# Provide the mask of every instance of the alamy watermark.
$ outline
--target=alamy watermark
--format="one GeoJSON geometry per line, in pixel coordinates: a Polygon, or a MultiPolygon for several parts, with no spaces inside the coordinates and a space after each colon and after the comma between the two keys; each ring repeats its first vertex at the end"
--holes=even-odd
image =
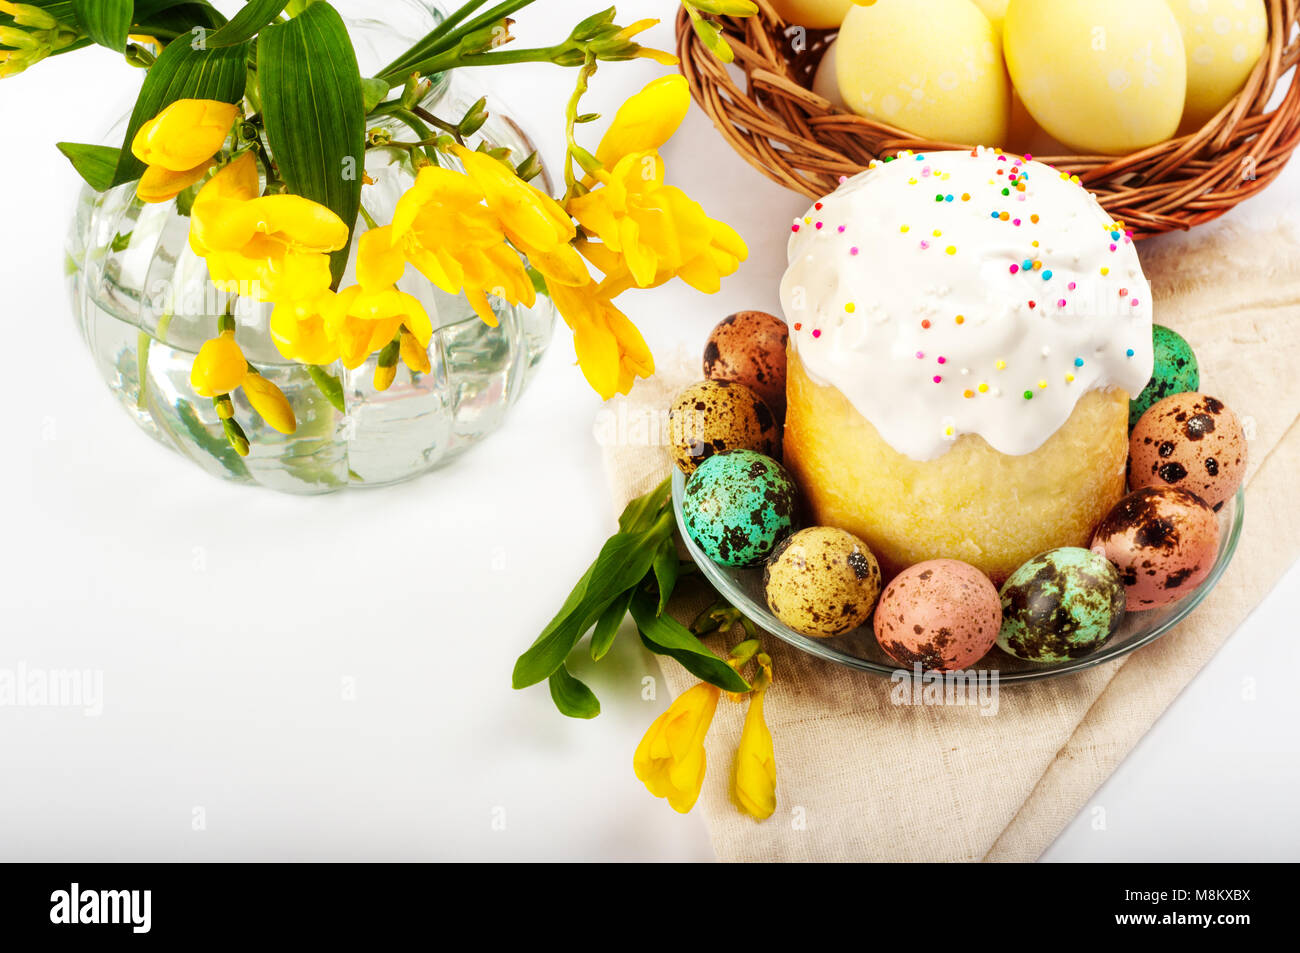
{"type": "Polygon", "coordinates": [[[99,717],[103,711],[103,671],[96,669],[52,669],[30,666],[21,660],[14,668],[0,667],[0,708],[80,708],[86,717],[99,717]]]}
{"type": "Polygon", "coordinates": [[[997,713],[999,705],[999,670],[972,669],[948,672],[923,670],[918,661],[911,670],[897,669],[891,675],[890,700],[892,704],[906,706],[918,705],[929,706],[977,706],[981,716],[991,716],[997,713]]]}

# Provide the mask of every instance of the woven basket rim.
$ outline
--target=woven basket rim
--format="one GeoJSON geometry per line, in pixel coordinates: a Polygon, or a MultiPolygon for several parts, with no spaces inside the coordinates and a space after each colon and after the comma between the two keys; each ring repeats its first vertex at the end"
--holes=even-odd
{"type": "MultiPolygon", "coordinates": [[[[754,0],[760,11],[752,18],[716,17],[736,58],[731,67],[721,63],[695,34],[685,8],[679,9],[676,27],[679,67],[696,101],[732,148],[773,182],[815,199],[833,190],[841,177],[860,173],[870,161],[909,150],[971,149],[975,144],[921,139],[899,128],[839,110],[809,88],[819,60],[837,31],[793,28],[782,20],[768,0],[754,0]],[[792,35],[806,38],[802,50],[793,50],[792,35]]],[[[1037,155],[1033,158],[1078,177],[1108,211],[1138,238],[1209,222],[1276,180],[1300,141],[1300,36],[1300,0],[1265,0],[1270,35],[1264,52],[1239,93],[1200,129],[1127,155],[1037,155]],[[1284,95],[1271,111],[1267,105],[1290,71],[1284,95]]]]}

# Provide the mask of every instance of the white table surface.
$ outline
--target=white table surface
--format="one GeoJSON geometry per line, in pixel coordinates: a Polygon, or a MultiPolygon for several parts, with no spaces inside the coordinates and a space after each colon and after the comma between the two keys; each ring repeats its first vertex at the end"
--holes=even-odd
{"type": "MultiPolygon", "coordinates": [[[[218,482],[144,436],[107,394],[73,326],[62,275],[62,244],[79,180],[52,144],[58,140],[93,141],[131,102],[139,75],[101,49],[53,60],[0,85],[0,173],[5,221],[0,238],[6,361],[0,384],[4,434],[0,492],[5,541],[0,558],[0,667],[92,668],[104,672],[102,716],[55,708],[0,707],[0,859],[712,859],[703,817],[677,815],[645,792],[631,771],[631,751],[667,699],[641,700],[641,678],[658,676],[657,664],[626,633],[607,661],[580,670],[603,700],[604,714],[591,723],[556,714],[544,686],[518,693],[509,688],[512,662],[554,611],[610,530],[613,516],[591,424],[600,405],[574,366],[571,341],[561,327],[534,384],[503,431],[448,468],[397,488],[302,499],[218,482]]],[[[1292,606],[1300,591],[1300,570],[1295,570],[1219,653],[1045,855],[1049,859],[1300,859],[1295,673],[1300,657],[1292,606]]],[[[806,203],[766,181],[726,148],[703,115],[694,110],[666,151],[669,178],[746,236],[752,256],[714,299],[677,285],[625,297],[624,306],[660,357],[699,350],[711,325],[732,310],[775,310],[788,221],[806,203]]],[[[555,162],[562,152],[561,108],[574,74],[550,66],[520,66],[490,78],[555,162]]],[[[556,40],[599,3],[544,0],[513,29],[530,46],[556,40]]],[[[587,108],[606,111],[662,69],[645,61],[601,66],[587,108]]],[[[1267,194],[1232,213],[1235,220],[1266,219],[1297,207],[1300,166],[1267,194]]],[[[621,22],[674,12],[669,0],[620,2],[621,22]]],[[[671,49],[668,22],[646,36],[671,49]]]]}

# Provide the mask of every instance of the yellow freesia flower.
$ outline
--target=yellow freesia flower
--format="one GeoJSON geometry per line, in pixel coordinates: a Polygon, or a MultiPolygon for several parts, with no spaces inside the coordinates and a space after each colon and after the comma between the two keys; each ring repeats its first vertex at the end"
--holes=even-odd
{"type": "Polygon", "coordinates": [[[666,798],[676,812],[685,813],[691,810],[698,798],[706,772],[706,756],[704,740],[716,710],[720,692],[716,686],[702,682],[682,694],[652,724],[638,746],[634,756],[634,771],[653,796],[666,798]]]}
{"type": "Polygon", "coordinates": [[[574,333],[576,355],[584,376],[603,399],[609,399],[617,393],[628,394],[636,378],[649,378],[654,372],[653,356],[636,326],[614,305],[602,286],[590,280],[585,286],[574,287],[548,282],[548,291],[553,303],[574,333]]]}
{"type": "Polygon", "coordinates": [[[217,287],[263,301],[311,299],[328,288],[331,282],[328,253],[343,248],[349,240],[349,228],[331,209],[300,196],[284,194],[257,197],[260,188],[255,157],[251,152],[243,154],[214,175],[200,190],[191,213],[190,244],[194,252],[207,260],[210,276],[217,287]]]}
{"type": "Polygon", "coordinates": [[[242,351],[236,342],[233,331],[225,331],[203,344],[192,365],[191,376],[191,387],[198,396],[211,398],[218,395],[231,393],[240,386],[248,375],[248,365],[242,351]]]}
{"type": "Polygon", "coordinates": [[[346,367],[354,369],[364,363],[367,357],[393,340],[400,327],[406,326],[425,347],[431,339],[432,329],[428,316],[419,301],[409,294],[393,289],[368,293],[358,284],[339,292],[327,316],[331,333],[338,342],[340,357],[346,367]]]}
{"type": "Polygon", "coordinates": [[[495,215],[508,238],[548,280],[574,286],[584,284],[589,277],[580,256],[571,244],[576,235],[576,229],[571,218],[559,203],[519,177],[503,163],[485,154],[454,145],[451,150],[463,161],[467,173],[483,192],[487,206],[495,215]]]}
{"type": "Polygon", "coordinates": [[[683,120],[689,108],[690,98],[688,84],[681,74],[673,74],[652,81],[621,105],[597,148],[596,159],[607,168],[612,167],[624,156],[634,153],[656,150],[670,139],[683,120]]]}
{"type": "Polygon", "coordinates": [[[759,661],[764,673],[756,681],[747,712],[736,756],[732,791],[739,807],[757,820],[764,820],[774,813],[776,805],[776,770],[772,737],[763,715],[764,696],[771,679],[770,662],[765,662],[766,656],[760,655],[759,661]]]}
{"type": "Polygon", "coordinates": [[[243,113],[239,106],[212,100],[182,99],[172,103],[140,127],[131,144],[132,153],[148,166],[137,187],[137,196],[144,202],[160,202],[169,200],[202,178],[213,165],[213,157],[222,147],[235,121],[243,113]]]}
{"type": "Polygon", "coordinates": [[[356,269],[359,283],[338,293],[326,316],[331,335],[337,340],[343,364],[350,369],[360,366],[369,355],[385,347],[396,337],[400,328],[405,327],[421,345],[427,346],[432,337],[432,323],[418,299],[397,289],[394,283],[402,277],[405,266],[401,250],[393,245],[393,226],[386,226],[365,232],[358,241],[356,269]]]}
{"type": "Polygon", "coordinates": [[[505,234],[495,214],[484,203],[483,191],[469,176],[439,167],[427,166],[421,169],[414,184],[398,201],[392,221],[392,237],[407,261],[445,292],[453,295],[463,291],[481,320],[493,327],[498,322],[486,298],[487,293],[514,304],[533,305],[536,293],[518,254],[505,242],[505,234]]]}
{"type": "Polygon", "coordinates": [[[333,307],[335,293],[327,288],[318,294],[304,298],[282,300],[276,303],[270,316],[269,327],[271,336],[281,354],[288,359],[306,364],[327,365],[339,358],[339,346],[324,315],[333,307]]]}
{"type": "Polygon", "coordinates": [[[678,188],[665,185],[663,163],[654,150],[624,155],[613,168],[597,171],[598,188],[569,200],[568,210],[591,236],[599,238],[605,250],[621,256],[621,263],[584,242],[578,248],[613,280],[629,277],[637,287],[652,287],[677,276],[705,294],[719,291],[721,278],[734,272],[748,253],[745,243],[729,224],[709,218],[701,206],[678,188]]]}
{"type": "Polygon", "coordinates": [[[273,428],[283,434],[293,434],[296,430],[296,418],[290,403],[277,385],[258,374],[250,372],[244,378],[241,384],[244,394],[255,411],[273,428]]]}

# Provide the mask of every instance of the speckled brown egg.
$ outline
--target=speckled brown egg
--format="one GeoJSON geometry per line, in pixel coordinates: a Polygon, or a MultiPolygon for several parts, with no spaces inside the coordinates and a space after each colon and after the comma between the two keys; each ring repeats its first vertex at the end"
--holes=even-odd
{"type": "Polygon", "coordinates": [[[777,618],[799,633],[813,637],[831,637],[843,634],[863,624],[870,616],[881,588],[881,573],[876,559],[864,542],[846,531],[830,527],[809,527],[789,537],[774,550],[765,567],[764,581],[767,603],[777,618]]]}
{"type": "Polygon", "coordinates": [[[1093,551],[1106,557],[1118,570],[1126,591],[1128,609],[1145,610],[1169,605],[1191,593],[1207,577],[1217,558],[1219,539],[1218,519],[1203,499],[1181,488],[1160,486],[1142,488],[1124,497],[1098,526],[1091,545],[1093,551]]]}
{"type": "Polygon", "coordinates": [[[751,450],[773,458],[778,455],[780,446],[779,427],[770,409],[746,385],[725,381],[703,381],[688,387],[676,396],[669,413],[670,440],[675,462],[687,474],[693,473],[698,466],[714,454],[737,449],[751,450]]]}
{"type": "Polygon", "coordinates": [[[1203,393],[1189,392],[1166,397],[1154,404],[1140,419],[1130,438],[1129,482],[1132,489],[1154,486],[1169,485],[1190,491],[1200,497],[1216,511],[1236,492],[1244,477],[1247,453],[1245,436],[1236,415],[1219,400],[1203,393]]]}
{"type": "Polygon", "coordinates": [[[998,591],[988,577],[971,565],[954,559],[935,559],[913,565],[896,576],[884,590],[875,613],[874,629],[877,640],[884,651],[899,664],[910,667],[918,663],[926,670],[954,671],[968,668],[980,660],[995,644],[1002,619],[1001,604],[998,591]]]}
{"type": "Polygon", "coordinates": [[[748,386],[773,412],[779,421],[784,419],[786,403],[786,353],[788,329],[784,321],[769,313],[758,311],[743,311],[731,315],[718,324],[709,335],[704,354],[703,371],[706,379],[738,382],[748,386]]]}

